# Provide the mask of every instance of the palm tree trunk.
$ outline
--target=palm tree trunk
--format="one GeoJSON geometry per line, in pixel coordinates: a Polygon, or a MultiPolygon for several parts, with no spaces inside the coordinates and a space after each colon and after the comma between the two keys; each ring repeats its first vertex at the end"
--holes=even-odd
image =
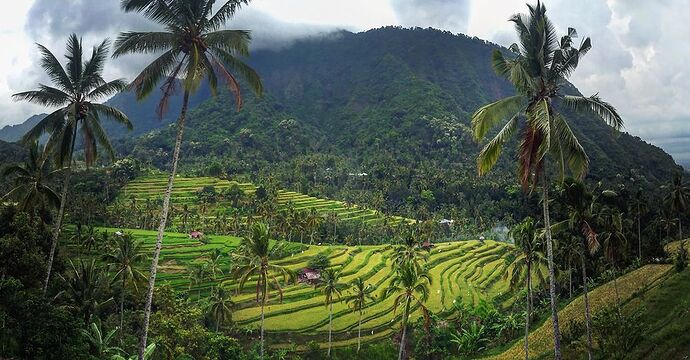
{"type": "Polygon", "coordinates": [[[48,284],[50,279],[55,252],[57,247],[65,208],[70,181],[71,173],[72,160],[76,138],[77,131],[77,127],[75,123],[71,144],[67,167],[63,184],[63,188],[60,205],[57,218],[55,224],[52,235],[52,242],[48,260],[46,275],[43,288],[43,296],[47,293],[48,284]]]}
{"type": "Polygon", "coordinates": [[[162,246],[162,242],[167,220],[167,215],[169,210],[170,200],[180,154],[180,150],[183,137],[185,120],[188,107],[189,95],[189,91],[185,91],[180,116],[177,123],[177,133],[173,157],[172,167],[169,176],[166,190],[163,202],[163,208],[159,225],[157,239],[153,255],[150,271],[149,281],[143,323],[143,330],[140,341],[138,352],[138,360],[144,360],[144,353],[146,348],[148,328],[150,319],[153,294],[159,257],[162,246]]]}
{"type": "Polygon", "coordinates": [[[678,226],[679,236],[679,240],[682,240],[682,224],[681,215],[683,214],[679,214],[678,219],[678,226]]]}
{"type": "Polygon", "coordinates": [[[403,358],[404,351],[406,338],[406,328],[408,317],[410,303],[410,299],[409,298],[406,300],[406,304],[402,320],[402,333],[400,342],[400,346],[398,360],[402,360],[403,358]]]}
{"type": "Polygon", "coordinates": [[[531,263],[527,261],[527,275],[526,279],[527,281],[526,304],[527,309],[525,319],[525,337],[524,344],[525,360],[529,360],[529,345],[528,341],[529,331],[529,327],[531,311],[530,295],[531,291],[530,292],[531,284],[531,263]]]}
{"type": "Polygon", "coordinates": [[[329,305],[329,329],[328,348],[328,352],[327,354],[329,358],[331,356],[332,336],[332,306],[333,308],[332,301],[329,305]]]}
{"type": "Polygon", "coordinates": [[[642,257],[641,250],[641,221],[640,210],[640,206],[638,203],[637,208],[637,220],[638,240],[638,257],[640,261],[642,257]]]}
{"type": "Polygon", "coordinates": [[[569,260],[569,265],[568,263],[569,269],[569,298],[572,298],[572,265],[569,260]]]}
{"type": "Polygon", "coordinates": [[[262,297],[261,308],[261,314],[260,335],[260,359],[263,360],[264,358],[264,326],[265,314],[264,310],[266,295],[265,297],[265,293],[262,297]]]}
{"type": "Polygon", "coordinates": [[[123,326],[124,310],[124,296],[125,292],[126,278],[123,271],[122,285],[120,297],[120,345],[122,345],[124,330],[123,326]]]}
{"type": "Polygon", "coordinates": [[[587,275],[586,271],[585,258],[584,251],[586,251],[583,243],[583,252],[581,255],[581,260],[583,283],[583,291],[585,310],[587,340],[588,360],[593,360],[593,343],[591,329],[591,320],[588,293],[587,275]]]}
{"type": "Polygon", "coordinates": [[[541,177],[542,179],[543,201],[543,210],[544,224],[547,243],[547,255],[549,275],[549,290],[551,306],[554,341],[554,352],[555,360],[561,360],[561,354],[560,335],[557,304],[555,272],[553,254],[553,244],[550,224],[548,198],[548,186],[547,177],[544,170],[541,177]]]}
{"type": "Polygon", "coordinates": [[[362,318],[362,314],[361,310],[359,314],[358,329],[358,341],[357,352],[359,352],[361,348],[361,326],[362,318]]]}

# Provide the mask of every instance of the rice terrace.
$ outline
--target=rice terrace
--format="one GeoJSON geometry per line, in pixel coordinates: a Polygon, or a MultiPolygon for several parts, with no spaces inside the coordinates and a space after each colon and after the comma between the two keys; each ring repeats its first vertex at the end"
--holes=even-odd
{"type": "Polygon", "coordinates": [[[669,360],[690,358],[690,173],[689,77],[687,35],[690,7],[679,1],[584,1],[534,0],[528,3],[500,0],[328,0],[27,0],[4,3],[0,12],[0,37],[6,38],[0,71],[0,357],[10,360],[375,360],[556,359],[669,360]]]}

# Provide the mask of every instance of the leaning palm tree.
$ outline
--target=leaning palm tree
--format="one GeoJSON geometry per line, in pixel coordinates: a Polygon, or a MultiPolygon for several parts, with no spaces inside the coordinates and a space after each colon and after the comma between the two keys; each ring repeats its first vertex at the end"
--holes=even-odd
{"type": "Polygon", "coordinates": [[[198,89],[203,79],[207,78],[213,95],[217,92],[219,77],[234,94],[238,111],[243,103],[238,81],[231,71],[237,72],[258,95],[262,93],[262,85],[258,74],[239,58],[249,54],[250,32],[242,30],[220,30],[245,1],[235,0],[227,1],[214,13],[215,0],[122,0],[122,6],[125,11],[139,11],[151,20],[163,26],[165,31],[149,32],[125,32],[120,34],[116,42],[114,57],[136,53],[161,54],[137,76],[131,85],[135,90],[138,99],[146,98],[161,81],[162,96],[157,110],[160,117],[165,113],[169,99],[180,84],[183,91],[182,107],[177,123],[177,134],[173,151],[171,168],[164,197],[157,238],[150,270],[149,285],[144,313],[143,330],[139,348],[140,358],[145,349],[158,261],[169,210],[171,194],[177,169],[190,95],[198,89]]]}
{"type": "Polygon", "coordinates": [[[363,280],[359,277],[350,284],[353,295],[345,301],[351,306],[353,310],[358,312],[359,317],[358,322],[358,333],[357,352],[359,352],[361,348],[361,326],[364,309],[370,301],[374,301],[374,299],[371,295],[371,285],[365,284],[363,280]]]}
{"type": "Polygon", "coordinates": [[[683,215],[687,210],[688,206],[688,202],[690,202],[690,185],[683,180],[683,174],[677,171],[673,176],[668,192],[665,197],[665,202],[671,210],[677,213],[677,220],[679,240],[683,240],[682,233],[682,221],[681,219],[683,215]]]}
{"type": "Polygon", "coordinates": [[[334,269],[330,268],[323,271],[321,275],[321,279],[320,283],[321,291],[324,295],[325,299],[325,304],[329,310],[329,325],[328,348],[328,354],[329,358],[331,354],[332,336],[332,321],[333,305],[335,298],[339,301],[342,294],[341,287],[343,286],[339,283],[340,277],[340,272],[334,269]]]}
{"type": "Polygon", "coordinates": [[[131,282],[134,286],[135,290],[138,290],[137,283],[147,278],[138,267],[146,258],[142,248],[142,242],[134,240],[132,236],[127,234],[116,237],[114,250],[102,258],[111,268],[114,272],[111,282],[119,282],[120,286],[120,340],[122,340],[124,317],[124,298],[128,283],[131,282]]]}
{"type": "Polygon", "coordinates": [[[567,34],[558,40],[553,26],[546,14],[545,6],[538,1],[536,6],[528,5],[529,14],[516,14],[509,20],[515,24],[520,44],[510,45],[511,55],[507,56],[499,50],[494,51],[492,61],[494,70],[513,84],[517,94],[483,106],[472,115],[472,126],[475,139],[481,141],[493,127],[505,121],[503,128],[484,146],[478,157],[478,171],[480,175],[487,173],[495,164],[505,143],[516,131],[520,132],[518,151],[518,177],[525,190],[541,185],[544,222],[549,268],[549,276],[552,320],[554,331],[554,353],[557,360],[561,360],[560,337],[557,309],[555,269],[553,262],[553,246],[550,226],[547,170],[545,172],[547,155],[552,154],[562,175],[567,167],[578,177],[584,177],[588,164],[588,157],[560,110],[561,104],[576,111],[585,111],[598,117],[617,130],[621,128],[623,122],[614,107],[600,99],[598,95],[588,97],[563,94],[568,78],[591,47],[590,38],[585,38],[578,47],[573,43],[578,33],[570,27],[567,34]]]}
{"type": "Polygon", "coordinates": [[[219,331],[220,327],[232,321],[232,312],[234,303],[231,299],[230,293],[220,284],[213,289],[208,307],[208,312],[214,324],[216,333],[219,331]]]}
{"type": "Polygon", "coordinates": [[[47,290],[65,209],[71,173],[71,166],[76,141],[80,140],[84,148],[84,159],[87,165],[92,165],[98,157],[98,147],[102,146],[113,159],[114,152],[107,135],[101,124],[102,118],[107,118],[123,124],[131,130],[132,126],[126,115],[115,108],[98,102],[124,89],[127,84],[121,79],[105,82],[102,75],[110,41],[106,40],[93,48],[91,58],[84,62],[82,43],[75,33],[68,38],[66,56],[67,62],[64,68],[53,54],[45,47],[39,44],[39,49],[42,55],[39,65],[44,69],[55,86],[39,84],[39,89],[13,94],[14,101],[25,101],[58,109],[49,114],[24,135],[23,142],[35,142],[45,133],[50,135],[49,143],[53,144],[58,166],[66,168],[63,183],[58,216],[54,223],[51,247],[48,260],[46,277],[43,290],[44,294],[47,290]]]}
{"type": "Polygon", "coordinates": [[[408,263],[404,263],[397,267],[396,271],[389,285],[384,291],[383,296],[398,294],[394,301],[394,313],[399,306],[403,305],[403,313],[401,321],[401,336],[398,360],[402,360],[403,358],[406,341],[406,330],[410,312],[410,307],[414,304],[419,306],[427,324],[429,320],[429,311],[423,303],[427,301],[429,294],[429,287],[432,281],[425,267],[419,270],[414,264],[408,263]]]}
{"type": "Polygon", "coordinates": [[[13,165],[4,169],[3,174],[4,177],[16,176],[14,182],[14,187],[6,194],[0,198],[0,202],[12,198],[18,199],[20,209],[34,216],[38,211],[41,215],[41,219],[45,221],[45,216],[50,208],[59,206],[60,202],[60,198],[50,185],[50,181],[59,173],[61,169],[51,170],[48,158],[49,153],[35,141],[30,146],[29,156],[25,163],[20,165],[13,165]]]}
{"type": "Polygon", "coordinates": [[[261,315],[260,332],[261,348],[260,352],[262,360],[264,357],[264,328],[265,308],[271,289],[271,285],[279,294],[281,303],[283,296],[282,286],[279,280],[279,276],[283,276],[284,284],[294,279],[294,275],[290,270],[285,267],[269,263],[271,256],[275,253],[281,251],[281,245],[270,246],[269,234],[269,228],[265,223],[253,223],[250,235],[243,238],[239,251],[233,254],[235,265],[236,263],[235,274],[238,279],[238,291],[242,289],[250,278],[254,276],[257,278],[255,286],[256,300],[261,305],[261,315]]]}
{"type": "Polygon", "coordinates": [[[541,246],[535,221],[532,217],[528,217],[511,229],[511,234],[514,240],[516,248],[516,256],[510,264],[506,273],[504,273],[504,279],[508,280],[510,285],[511,289],[516,289],[518,285],[524,281],[526,292],[525,338],[524,343],[525,359],[529,359],[529,345],[528,341],[530,321],[533,303],[532,297],[533,279],[535,276],[539,286],[545,283],[545,277],[544,270],[548,265],[546,260],[542,253],[538,250],[541,246]]]}

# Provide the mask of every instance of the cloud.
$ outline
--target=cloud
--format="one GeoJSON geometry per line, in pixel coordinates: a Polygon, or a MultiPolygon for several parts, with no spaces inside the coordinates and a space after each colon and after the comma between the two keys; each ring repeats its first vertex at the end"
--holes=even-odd
{"type": "Polygon", "coordinates": [[[469,21],[470,9],[470,0],[391,0],[391,5],[396,15],[400,25],[408,27],[420,26],[421,27],[432,27],[451,31],[457,33],[466,33],[469,21]]]}

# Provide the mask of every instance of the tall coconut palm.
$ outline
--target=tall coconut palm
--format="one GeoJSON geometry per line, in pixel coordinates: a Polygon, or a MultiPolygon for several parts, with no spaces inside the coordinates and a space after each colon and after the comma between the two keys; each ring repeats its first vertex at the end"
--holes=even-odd
{"type": "Polygon", "coordinates": [[[612,194],[606,190],[602,194],[595,197],[585,186],[581,181],[568,178],[562,183],[559,195],[559,201],[565,206],[568,213],[568,219],[552,226],[557,231],[567,229],[574,233],[580,233],[580,246],[579,253],[583,284],[583,295],[585,310],[586,329],[588,344],[588,358],[593,360],[593,348],[591,314],[589,305],[588,282],[586,263],[587,257],[597,252],[600,246],[598,236],[593,227],[597,219],[598,207],[598,199],[602,196],[608,196],[612,194]]]}
{"type": "Polygon", "coordinates": [[[400,305],[403,307],[403,313],[401,321],[401,336],[398,360],[402,360],[403,358],[406,341],[406,331],[410,313],[410,309],[413,304],[418,305],[425,319],[426,324],[429,320],[429,312],[424,304],[427,300],[429,295],[429,288],[432,282],[431,278],[426,268],[418,269],[413,263],[403,263],[397,267],[389,285],[384,291],[383,296],[397,295],[394,301],[394,313],[400,305]]]}
{"type": "Polygon", "coordinates": [[[162,97],[157,110],[160,117],[165,113],[169,99],[180,84],[183,91],[182,107],[177,123],[177,131],[172,158],[172,164],[163,200],[163,204],[149,277],[149,285],[144,313],[143,330],[139,348],[140,359],[145,349],[158,261],[169,210],[171,194],[177,169],[190,95],[198,89],[203,79],[207,78],[213,95],[217,92],[219,77],[235,96],[237,109],[241,109],[242,99],[239,82],[231,70],[238,73],[257,94],[262,94],[262,85],[258,74],[240,59],[249,54],[250,32],[243,30],[220,30],[225,24],[247,0],[228,0],[214,12],[216,0],[122,0],[122,6],[125,11],[137,11],[164,27],[164,31],[150,32],[125,32],[120,34],[116,42],[114,57],[135,53],[161,54],[137,76],[131,85],[135,89],[138,99],[146,98],[161,81],[162,97]]]}
{"type": "Polygon", "coordinates": [[[687,210],[690,199],[690,185],[683,180],[683,174],[677,171],[673,176],[668,192],[665,197],[665,201],[671,210],[677,213],[677,220],[679,241],[683,239],[682,232],[682,217],[687,210]]]}
{"type": "Polygon", "coordinates": [[[23,142],[35,142],[45,133],[50,135],[49,143],[53,143],[58,166],[65,168],[60,204],[57,218],[54,223],[52,239],[43,291],[45,295],[51,275],[52,266],[64,215],[71,174],[71,166],[76,141],[80,140],[84,147],[84,159],[87,165],[92,165],[97,159],[99,146],[105,149],[112,159],[114,152],[107,135],[101,124],[102,117],[124,124],[131,131],[132,125],[126,115],[113,107],[97,102],[123,90],[126,86],[125,80],[119,79],[107,82],[102,78],[102,74],[109,47],[109,41],[105,40],[99,45],[93,48],[91,58],[85,61],[83,55],[82,40],[72,33],[67,42],[67,62],[65,68],[45,46],[38,45],[41,55],[40,64],[55,86],[39,84],[39,89],[13,94],[14,101],[25,101],[57,109],[40,121],[24,135],[23,142]]]}
{"type": "Polygon", "coordinates": [[[648,205],[648,201],[644,193],[640,188],[635,194],[630,205],[631,205],[631,210],[635,212],[636,216],[637,228],[638,250],[638,259],[641,260],[642,259],[641,240],[641,216],[649,210],[648,205]]]}
{"type": "Polygon", "coordinates": [[[360,277],[353,281],[350,285],[353,296],[347,299],[346,302],[351,306],[353,310],[358,312],[359,317],[358,322],[358,335],[357,352],[359,352],[361,348],[361,326],[364,309],[370,301],[374,301],[374,299],[371,295],[371,285],[365,283],[360,277]]]}
{"type": "Polygon", "coordinates": [[[38,211],[44,221],[49,209],[53,207],[57,208],[60,203],[60,198],[50,185],[50,181],[59,173],[61,169],[51,170],[50,163],[48,160],[49,153],[35,141],[30,146],[29,156],[25,163],[20,165],[13,165],[4,169],[3,176],[16,176],[14,182],[15,186],[6,194],[0,198],[0,203],[6,199],[14,198],[19,200],[19,206],[21,210],[27,212],[33,216],[38,211]]]}
{"type": "Polygon", "coordinates": [[[561,360],[560,337],[557,308],[555,270],[553,262],[553,249],[549,211],[549,185],[546,168],[547,155],[551,154],[563,175],[567,166],[577,177],[584,177],[588,164],[588,157],[560,110],[561,104],[575,111],[585,111],[598,117],[615,129],[620,129],[623,122],[614,107],[600,99],[598,95],[588,97],[563,94],[568,78],[591,47],[591,39],[585,38],[578,47],[573,43],[578,33],[570,27],[567,34],[558,40],[553,26],[546,14],[546,7],[539,2],[535,5],[528,5],[529,14],[515,14],[510,20],[515,26],[520,42],[509,47],[513,54],[507,56],[499,50],[495,50],[492,57],[492,64],[495,71],[514,85],[517,94],[483,106],[472,115],[472,126],[475,139],[481,141],[493,127],[505,122],[503,128],[484,146],[478,157],[478,171],[480,175],[487,173],[495,164],[506,141],[519,130],[520,134],[518,150],[518,177],[524,189],[541,185],[544,222],[548,258],[552,320],[554,332],[554,353],[557,360],[561,360]]]}
{"type": "Polygon", "coordinates": [[[428,259],[428,251],[422,248],[415,237],[415,233],[413,229],[409,229],[404,235],[404,244],[398,245],[394,248],[392,257],[394,265],[399,266],[408,263],[413,264],[420,272],[423,265],[428,259]]]}
{"type": "Polygon", "coordinates": [[[533,279],[536,275],[537,284],[544,284],[546,279],[545,268],[548,264],[543,254],[539,252],[540,245],[536,223],[533,218],[528,217],[511,229],[511,234],[515,242],[516,250],[516,257],[509,266],[508,270],[504,275],[504,279],[508,280],[511,288],[516,288],[523,280],[525,284],[526,297],[525,336],[524,345],[525,359],[529,359],[529,345],[528,341],[530,321],[533,300],[532,299],[533,279]]]}
{"type": "Polygon", "coordinates": [[[208,307],[209,314],[214,324],[216,333],[219,331],[220,327],[232,321],[232,312],[234,304],[228,291],[220,284],[213,289],[208,307]]]}
{"type": "Polygon", "coordinates": [[[104,256],[104,260],[111,268],[114,273],[112,276],[112,282],[119,282],[120,288],[120,339],[122,339],[124,316],[124,298],[128,283],[130,281],[138,292],[138,282],[145,280],[146,276],[139,270],[139,266],[146,258],[142,248],[141,242],[134,240],[132,236],[125,234],[115,238],[115,247],[112,252],[104,256]]]}
{"type": "Polygon", "coordinates": [[[250,277],[256,276],[255,292],[257,301],[261,307],[260,337],[261,345],[260,355],[263,360],[264,356],[264,329],[265,307],[268,300],[271,287],[279,293],[281,303],[283,296],[282,286],[278,278],[282,276],[284,283],[294,280],[294,275],[290,270],[285,267],[269,263],[270,259],[273,254],[281,250],[280,245],[270,246],[269,234],[270,234],[268,226],[263,223],[253,223],[250,235],[243,238],[239,251],[233,254],[234,261],[237,265],[235,270],[235,274],[239,280],[237,285],[239,290],[243,289],[250,277]]]}
{"type": "Polygon", "coordinates": [[[627,246],[627,239],[624,232],[623,225],[623,217],[620,210],[604,205],[598,215],[598,223],[603,231],[599,234],[602,240],[604,255],[611,268],[619,315],[621,311],[620,306],[620,296],[615,273],[618,268],[619,264],[627,246]]]}
{"type": "Polygon", "coordinates": [[[328,348],[328,354],[329,358],[331,354],[332,336],[332,321],[333,305],[334,301],[340,301],[342,284],[340,284],[340,272],[334,269],[330,268],[322,271],[320,283],[321,291],[325,298],[324,301],[329,310],[329,325],[328,348]]]}

